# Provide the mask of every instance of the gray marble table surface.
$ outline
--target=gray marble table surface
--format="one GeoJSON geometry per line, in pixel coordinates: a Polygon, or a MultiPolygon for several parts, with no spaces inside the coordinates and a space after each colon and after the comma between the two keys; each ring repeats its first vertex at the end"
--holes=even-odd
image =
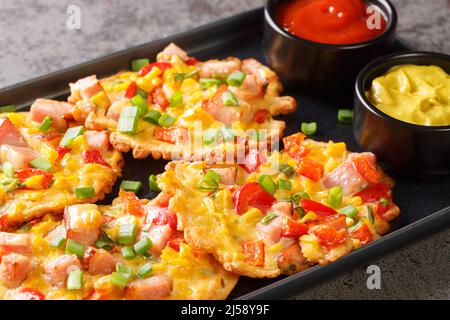
{"type": "MultiPolygon", "coordinates": [[[[117,51],[182,31],[263,5],[264,0],[137,0],[130,1],[114,0],[89,1],[85,0],[0,0],[0,88],[117,51]],[[69,5],[78,5],[81,10],[81,30],[71,30],[66,27],[67,14],[66,10],[69,5]]],[[[368,290],[366,284],[366,265],[359,266],[333,279],[297,295],[293,299],[450,299],[450,228],[369,263],[380,266],[382,274],[382,286],[380,290],[368,290]]],[[[399,35],[420,50],[437,51],[450,54],[450,0],[393,0],[399,12],[399,35]]]]}

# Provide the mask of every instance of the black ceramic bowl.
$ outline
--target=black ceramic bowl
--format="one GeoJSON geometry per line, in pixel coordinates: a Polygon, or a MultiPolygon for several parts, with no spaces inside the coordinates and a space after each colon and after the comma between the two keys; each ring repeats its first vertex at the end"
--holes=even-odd
{"type": "Polygon", "coordinates": [[[281,78],[287,85],[312,91],[322,92],[338,92],[342,90],[352,90],[356,77],[361,68],[375,58],[390,53],[394,41],[397,22],[397,14],[395,8],[389,0],[368,0],[367,2],[378,6],[387,22],[386,30],[376,38],[360,43],[343,45],[325,44],[315,42],[300,38],[284,30],[276,21],[275,14],[280,4],[290,0],[270,0],[266,2],[264,26],[264,47],[266,58],[272,69],[276,71],[281,78]]]}
{"type": "Polygon", "coordinates": [[[367,65],[359,74],[356,81],[356,92],[354,100],[354,112],[353,133],[356,140],[361,147],[376,154],[379,159],[399,171],[421,175],[446,174],[450,173],[450,126],[422,126],[401,121],[384,113],[372,105],[366,96],[366,92],[371,86],[373,80],[384,74],[392,67],[405,64],[428,65],[437,65],[450,74],[450,55],[422,52],[414,52],[395,54],[380,58],[367,65]]]}

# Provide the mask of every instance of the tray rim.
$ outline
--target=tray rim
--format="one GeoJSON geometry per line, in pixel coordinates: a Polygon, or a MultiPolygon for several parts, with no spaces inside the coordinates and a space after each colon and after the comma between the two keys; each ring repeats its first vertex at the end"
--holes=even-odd
{"type": "MultiPolygon", "coordinates": [[[[438,211],[402,227],[328,265],[324,266],[316,266],[304,271],[281,279],[236,298],[237,300],[260,299],[279,299],[287,296],[295,290],[297,294],[311,286],[322,282],[359,265],[366,261],[391,253],[395,250],[405,246],[407,242],[413,243],[426,236],[430,236],[433,232],[450,226],[450,205],[438,211]]],[[[226,25],[230,25],[246,19],[252,20],[263,19],[264,5],[250,10],[205,24],[185,31],[161,38],[132,47],[108,54],[77,64],[0,88],[0,97],[9,91],[18,89],[79,70],[123,55],[144,49],[151,46],[162,46],[168,43],[209,30],[226,25]]],[[[396,36],[396,40],[411,50],[415,49],[401,37],[396,36]]],[[[247,30],[246,33],[255,32],[255,30],[262,30],[262,24],[252,30],[247,30]]],[[[54,92],[51,96],[63,95],[68,89],[58,92],[54,92]]],[[[27,106],[27,103],[18,105],[19,110],[27,106]]],[[[196,48],[192,50],[187,49],[190,53],[201,49],[196,48]]]]}

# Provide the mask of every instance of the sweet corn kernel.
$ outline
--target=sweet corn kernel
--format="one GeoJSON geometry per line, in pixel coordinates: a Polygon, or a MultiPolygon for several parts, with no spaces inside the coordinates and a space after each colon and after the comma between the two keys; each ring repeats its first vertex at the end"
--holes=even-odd
{"type": "Polygon", "coordinates": [[[346,153],[346,144],[342,142],[336,143],[330,142],[327,147],[326,153],[328,156],[335,157],[342,157],[344,153],[345,151],[346,153]]]}
{"type": "Polygon", "coordinates": [[[85,136],[82,135],[75,138],[70,146],[70,147],[74,153],[81,153],[89,149],[85,136]]]}
{"type": "Polygon", "coordinates": [[[40,236],[35,236],[32,242],[33,252],[34,253],[39,255],[44,254],[49,251],[49,245],[47,241],[43,238],[40,236]]]}
{"type": "Polygon", "coordinates": [[[56,163],[57,160],[59,156],[58,152],[53,148],[48,145],[49,144],[43,143],[40,151],[41,155],[52,163],[56,163]]]}
{"type": "Polygon", "coordinates": [[[25,123],[24,114],[20,113],[8,113],[7,118],[17,127],[26,127],[25,123]]]}
{"type": "Polygon", "coordinates": [[[92,103],[99,108],[105,109],[109,107],[111,103],[108,97],[104,91],[100,91],[102,92],[99,92],[92,97],[90,99],[91,103],[92,103]]]}
{"type": "Polygon", "coordinates": [[[240,223],[254,225],[260,220],[264,217],[264,216],[259,209],[253,208],[249,210],[244,214],[240,217],[240,223]]]}
{"type": "Polygon", "coordinates": [[[123,79],[132,80],[131,78],[135,75],[137,75],[137,73],[135,72],[131,72],[132,71],[128,72],[124,72],[120,73],[119,78],[123,79]]]}
{"type": "Polygon", "coordinates": [[[189,94],[194,92],[195,91],[199,91],[200,89],[200,84],[195,80],[191,78],[187,78],[189,79],[184,79],[183,81],[180,89],[183,94],[189,94]]]}
{"type": "Polygon", "coordinates": [[[113,89],[115,92],[119,92],[127,90],[128,87],[130,83],[129,81],[125,81],[121,82],[114,84],[113,89]]]}
{"type": "Polygon", "coordinates": [[[27,188],[35,190],[40,189],[42,189],[43,182],[44,176],[42,175],[38,175],[29,178],[23,183],[27,188]]]}
{"type": "Polygon", "coordinates": [[[314,212],[310,211],[306,213],[304,217],[299,221],[304,222],[308,220],[314,220],[318,219],[318,217],[314,212]]]}
{"type": "Polygon", "coordinates": [[[101,82],[102,88],[103,86],[104,91],[109,92],[111,92],[113,89],[113,83],[108,81],[104,81],[106,82],[101,82]]]}

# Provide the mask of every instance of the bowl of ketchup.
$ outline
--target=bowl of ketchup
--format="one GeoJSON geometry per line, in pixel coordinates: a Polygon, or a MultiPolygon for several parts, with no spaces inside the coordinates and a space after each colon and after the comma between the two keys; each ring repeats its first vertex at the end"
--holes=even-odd
{"type": "Polygon", "coordinates": [[[397,22],[397,15],[394,5],[388,0],[268,0],[265,9],[264,44],[266,57],[270,66],[278,73],[285,83],[291,86],[317,92],[338,92],[352,89],[358,72],[370,61],[391,51],[395,38],[395,33],[397,22]]]}

